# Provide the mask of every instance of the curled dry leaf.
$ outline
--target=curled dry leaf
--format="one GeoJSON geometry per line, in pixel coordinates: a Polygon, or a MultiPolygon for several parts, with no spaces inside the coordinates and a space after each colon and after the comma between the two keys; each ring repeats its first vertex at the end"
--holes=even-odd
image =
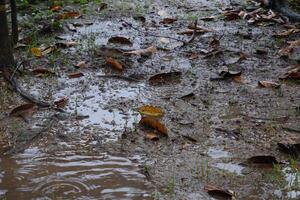
{"type": "Polygon", "coordinates": [[[155,141],[159,140],[158,135],[155,133],[147,133],[145,136],[145,138],[150,140],[155,141]]]}
{"type": "Polygon", "coordinates": [[[232,199],[230,200],[235,199],[235,195],[234,191],[225,189],[223,189],[219,187],[212,185],[209,184],[204,187],[204,191],[205,191],[210,195],[216,198],[230,199],[232,199]]]}
{"type": "Polygon", "coordinates": [[[300,32],[300,29],[296,28],[292,28],[292,29],[287,30],[273,35],[274,37],[281,38],[287,37],[293,34],[300,32]]]}
{"type": "Polygon", "coordinates": [[[67,76],[70,78],[78,78],[83,76],[85,75],[81,72],[73,72],[75,73],[71,73],[67,76]]]}
{"type": "Polygon", "coordinates": [[[296,68],[290,70],[282,77],[280,78],[283,79],[288,79],[299,80],[300,78],[300,67],[296,67],[296,68]]]}
{"type": "Polygon", "coordinates": [[[27,117],[31,116],[37,109],[38,107],[34,104],[31,103],[28,103],[18,106],[12,110],[11,111],[9,114],[11,116],[19,117],[18,116],[25,118],[26,117],[27,117]]]}
{"type": "Polygon", "coordinates": [[[147,117],[142,117],[139,123],[140,124],[144,126],[148,126],[156,130],[160,133],[165,136],[168,136],[168,132],[167,129],[164,124],[163,124],[156,119],[155,118],[147,117]]]}
{"type": "Polygon", "coordinates": [[[258,167],[265,167],[270,168],[268,167],[273,167],[274,164],[278,164],[279,163],[275,157],[273,156],[265,155],[261,155],[259,156],[254,156],[249,158],[243,163],[241,163],[242,165],[258,167]]]}
{"type": "Polygon", "coordinates": [[[231,78],[235,81],[241,83],[242,81],[242,77],[241,79],[242,72],[240,71],[234,71],[227,69],[229,68],[225,66],[221,71],[220,69],[219,75],[221,79],[226,79],[231,78]]]}
{"type": "Polygon", "coordinates": [[[144,56],[148,57],[152,55],[157,52],[157,48],[155,46],[151,46],[145,49],[141,49],[127,52],[123,53],[126,55],[131,55],[144,56]]]}
{"type": "Polygon", "coordinates": [[[30,71],[36,76],[45,76],[53,74],[56,74],[48,69],[44,68],[37,68],[30,71]]]}
{"type": "Polygon", "coordinates": [[[78,68],[85,68],[86,64],[86,62],[85,61],[81,61],[79,62],[73,67],[78,68]]]}
{"type": "Polygon", "coordinates": [[[50,7],[50,10],[54,12],[56,12],[60,10],[61,10],[61,6],[55,5],[54,5],[50,7]]]}
{"type": "Polygon", "coordinates": [[[65,96],[65,97],[62,98],[55,101],[54,102],[55,106],[59,108],[65,107],[67,104],[69,100],[69,98],[65,96]]]}
{"type": "Polygon", "coordinates": [[[115,69],[119,70],[123,70],[123,65],[118,61],[110,57],[111,58],[107,58],[106,60],[106,64],[114,68],[115,69]]]}
{"type": "Polygon", "coordinates": [[[236,20],[240,18],[240,10],[226,10],[228,11],[224,11],[224,14],[223,12],[225,19],[230,21],[232,20],[236,20]]]}
{"type": "Polygon", "coordinates": [[[139,108],[139,112],[141,115],[145,115],[153,117],[161,117],[165,114],[164,113],[160,108],[149,105],[145,105],[139,108]]]}
{"type": "Polygon", "coordinates": [[[264,88],[278,88],[282,85],[280,84],[275,82],[269,81],[258,81],[258,86],[264,88]]]}
{"type": "Polygon", "coordinates": [[[66,19],[74,18],[76,19],[82,16],[81,15],[79,12],[73,11],[69,11],[71,12],[66,12],[59,15],[58,18],[59,20],[66,19]]]}
{"type": "Polygon", "coordinates": [[[281,56],[286,57],[290,55],[294,49],[300,46],[300,38],[299,40],[291,41],[288,42],[288,46],[285,47],[279,50],[280,57],[281,56]]]}
{"type": "Polygon", "coordinates": [[[162,73],[154,75],[155,76],[150,77],[149,82],[152,85],[157,85],[155,86],[162,85],[170,83],[173,83],[177,81],[180,81],[180,79],[182,76],[182,72],[176,71],[174,72],[162,73]]]}
{"type": "Polygon", "coordinates": [[[178,20],[174,18],[165,17],[167,18],[165,18],[159,23],[164,24],[171,24],[175,22],[176,21],[178,20]]]}
{"type": "Polygon", "coordinates": [[[111,43],[121,44],[126,45],[132,45],[132,43],[128,38],[119,36],[117,36],[109,38],[108,42],[111,43]]]}

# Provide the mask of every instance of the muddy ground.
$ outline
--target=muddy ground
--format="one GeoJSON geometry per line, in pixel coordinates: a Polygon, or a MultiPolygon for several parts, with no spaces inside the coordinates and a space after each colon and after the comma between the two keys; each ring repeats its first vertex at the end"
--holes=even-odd
{"type": "Polygon", "coordinates": [[[48,5],[38,4],[20,12],[20,20],[22,45],[15,47],[15,55],[20,67],[16,74],[20,85],[30,93],[44,101],[52,102],[66,96],[68,100],[63,112],[53,109],[39,107],[31,116],[25,118],[8,116],[12,109],[27,102],[12,90],[2,78],[0,96],[1,157],[0,194],[3,199],[178,199],[214,199],[204,189],[208,184],[233,191],[235,199],[300,199],[300,189],[298,174],[299,161],[279,150],[276,143],[299,143],[300,121],[300,102],[299,81],[279,80],[292,66],[299,65],[300,51],[295,51],[286,58],[281,58],[278,52],[289,41],[296,40],[300,34],[295,33],[279,39],[272,36],[287,29],[287,24],[274,20],[251,24],[247,19],[236,18],[230,21],[223,16],[225,8],[238,9],[249,12],[259,7],[250,2],[238,1],[233,2],[196,0],[172,1],[164,0],[136,1],[105,1],[101,4],[94,2],[83,4],[65,3],[57,13],[49,13],[48,5]],[[156,131],[140,126],[139,107],[145,105],[160,107],[166,113],[161,120],[168,130],[168,137],[161,136],[155,141],[145,138],[145,134],[156,131]],[[248,158],[259,155],[274,156],[281,163],[267,167],[242,165],[248,158]],[[77,43],[67,48],[59,47],[38,59],[30,50],[41,45],[48,46],[71,40],[77,43]],[[193,40],[183,45],[193,36],[176,34],[185,30],[198,17],[198,25],[210,30],[197,35],[193,40]],[[155,46],[158,52],[145,56],[127,56],[123,52],[151,47],[155,46]],[[57,14],[75,10],[81,14],[79,18],[60,20],[58,25],[52,22],[57,14]],[[219,71],[225,68],[242,73],[237,79],[220,77],[219,71]],[[120,72],[105,63],[109,56],[123,63],[124,69],[120,72]],[[178,73],[153,84],[149,79],[152,75],[170,72],[178,73]],[[107,41],[114,36],[123,36],[132,41],[131,45],[111,43],[107,41]],[[279,83],[281,87],[271,88],[258,87],[258,81],[271,81],[279,83]],[[54,73],[37,76],[29,71],[45,68],[54,73]],[[82,77],[70,78],[70,72],[82,72],[82,77]],[[165,18],[178,19],[170,23],[159,23],[165,18]],[[84,66],[78,69],[73,66],[84,60],[84,66]]]}

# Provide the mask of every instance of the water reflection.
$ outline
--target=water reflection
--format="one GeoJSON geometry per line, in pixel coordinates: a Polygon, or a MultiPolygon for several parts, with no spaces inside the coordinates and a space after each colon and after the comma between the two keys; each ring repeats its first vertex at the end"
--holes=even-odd
{"type": "Polygon", "coordinates": [[[81,155],[75,152],[70,151],[53,155],[41,152],[38,148],[32,148],[27,150],[22,154],[17,155],[13,157],[2,158],[0,165],[2,173],[0,175],[0,197],[11,199],[151,199],[151,187],[150,183],[146,181],[145,176],[139,172],[137,165],[128,159],[123,157],[109,155],[105,154],[97,155],[81,155]]]}

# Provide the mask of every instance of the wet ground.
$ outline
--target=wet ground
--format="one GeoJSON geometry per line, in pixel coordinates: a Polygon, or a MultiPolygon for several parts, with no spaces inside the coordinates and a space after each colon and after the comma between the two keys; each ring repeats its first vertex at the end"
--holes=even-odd
{"type": "MultiPolygon", "coordinates": [[[[63,5],[64,11],[77,10],[83,15],[77,19],[67,19],[60,23],[63,29],[49,34],[37,32],[33,34],[28,26],[41,28],[51,20],[45,17],[38,21],[28,14],[21,18],[21,37],[31,36],[28,46],[16,48],[16,58],[24,63],[18,78],[23,88],[49,103],[67,96],[68,100],[63,113],[52,109],[40,108],[25,121],[21,118],[7,116],[11,110],[25,101],[9,89],[8,85],[1,79],[0,115],[1,153],[0,196],[5,199],[192,199],[213,199],[204,189],[207,184],[234,191],[236,199],[300,199],[299,171],[299,161],[279,151],[277,142],[299,142],[300,122],[300,102],[299,81],[279,81],[279,77],[286,73],[290,67],[299,63],[299,55],[296,51],[292,57],[285,59],[279,57],[278,50],[286,44],[286,40],[294,40],[300,37],[298,33],[284,39],[275,39],[272,34],[284,31],[286,26],[276,23],[261,25],[248,24],[246,20],[240,19],[229,21],[224,19],[223,10],[232,6],[246,10],[252,8],[254,4],[242,2],[191,0],[181,1],[153,0],[149,1],[107,1],[100,6],[95,2],[84,6],[72,5],[63,5]],[[154,132],[139,125],[140,118],[139,107],[149,105],[160,107],[166,114],[161,120],[168,130],[168,137],[160,137],[155,141],[145,138],[146,133],[154,132]],[[70,40],[75,41],[76,45],[66,48],[60,48],[40,58],[31,55],[30,49],[43,44],[47,46],[70,40]],[[279,164],[266,168],[241,165],[247,158],[260,155],[275,156],[279,164]],[[191,35],[177,35],[194,22],[195,17],[199,19],[197,24],[212,31],[197,35],[193,41],[185,45],[180,41],[189,41],[191,35]],[[225,65],[231,70],[242,72],[242,81],[215,78],[225,65]],[[146,48],[156,46],[158,51],[149,56],[128,56],[122,52],[146,48]],[[154,84],[149,80],[154,74],[177,72],[175,76],[154,84]],[[281,83],[280,88],[257,88],[257,82],[266,80],[281,83]],[[131,40],[131,45],[113,44],[108,41],[112,36],[122,36],[131,40]],[[119,71],[105,64],[109,56],[123,63],[124,69],[119,71]],[[28,71],[45,67],[56,75],[35,76],[28,71]],[[213,42],[219,43],[220,53],[209,55],[213,42]],[[169,24],[160,23],[166,17],[178,20],[169,24]],[[81,71],[82,77],[70,78],[68,74],[81,71]],[[79,69],[73,68],[79,61],[85,61],[85,66],[79,69]],[[247,55],[245,59],[240,59],[241,53],[247,55]],[[209,16],[216,16],[207,22],[209,16]]],[[[37,5],[42,11],[45,5],[37,5]]]]}

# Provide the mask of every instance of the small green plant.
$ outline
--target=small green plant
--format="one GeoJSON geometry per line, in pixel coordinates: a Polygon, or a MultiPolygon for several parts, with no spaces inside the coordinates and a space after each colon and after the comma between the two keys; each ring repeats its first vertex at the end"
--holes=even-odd
{"type": "Polygon", "coordinates": [[[175,177],[170,177],[172,178],[169,178],[166,188],[164,189],[164,193],[169,194],[167,195],[172,195],[174,194],[175,184],[175,177]]]}

